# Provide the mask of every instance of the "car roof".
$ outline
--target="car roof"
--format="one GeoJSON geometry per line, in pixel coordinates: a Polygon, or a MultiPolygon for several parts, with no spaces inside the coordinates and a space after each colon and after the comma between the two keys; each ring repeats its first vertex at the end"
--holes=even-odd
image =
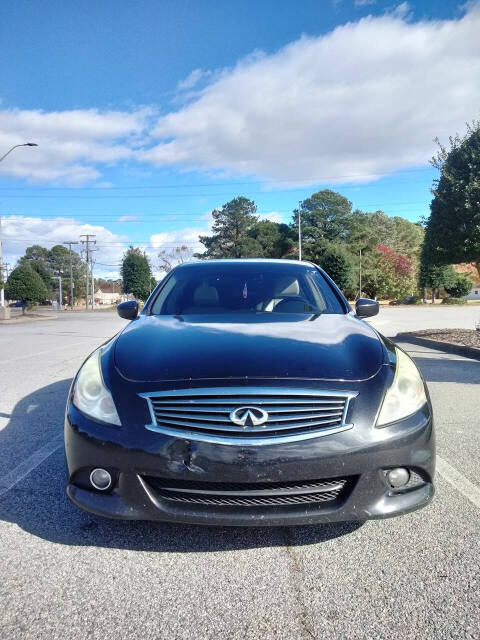
{"type": "Polygon", "coordinates": [[[208,266],[217,264],[220,265],[230,265],[234,263],[257,264],[274,264],[294,266],[312,267],[313,263],[307,261],[303,261],[288,259],[247,258],[232,258],[230,259],[212,259],[192,261],[178,265],[176,268],[182,268],[196,266],[208,266]]]}

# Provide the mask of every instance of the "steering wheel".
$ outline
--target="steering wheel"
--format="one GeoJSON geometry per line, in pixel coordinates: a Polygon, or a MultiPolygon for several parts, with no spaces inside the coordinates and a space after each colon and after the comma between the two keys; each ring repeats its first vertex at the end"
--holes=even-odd
{"type": "Polygon", "coordinates": [[[275,305],[273,311],[278,312],[308,313],[307,308],[311,307],[307,300],[306,300],[300,296],[291,296],[283,299],[275,305]]]}

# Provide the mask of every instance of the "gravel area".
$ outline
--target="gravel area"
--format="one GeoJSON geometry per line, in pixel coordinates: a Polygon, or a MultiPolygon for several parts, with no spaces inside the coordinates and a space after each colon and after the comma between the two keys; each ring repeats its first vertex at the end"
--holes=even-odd
{"type": "Polygon", "coordinates": [[[429,329],[413,332],[408,332],[408,335],[416,336],[422,338],[459,345],[471,347],[480,349],[480,330],[460,329],[429,329]]]}

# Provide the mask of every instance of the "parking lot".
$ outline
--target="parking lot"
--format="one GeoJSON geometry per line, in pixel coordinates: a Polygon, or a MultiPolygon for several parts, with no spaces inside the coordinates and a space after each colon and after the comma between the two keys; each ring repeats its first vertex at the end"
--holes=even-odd
{"type": "MultiPolygon", "coordinates": [[[[426,509],[395,519],[368,522],[362,525],[346,523],[319,527],[224,529],[155,523],[100,520],[76,509],[66,498],[62,443],[63,411],[70,380],[87,354],[125,325],[114,313],[67,313],[46,320],[0,326],[0,635],[3,640],[18,638],[52,639],[189,638],[357,638],[480,638],[480,392],[480,361],[411,344],[401,343],[417,361],[429,385],[436,420],[438,456],[437,496],[426,509]]],[[[452,326],[473,328],[474,319],[480,319],[480,306],[463,309],[383,309],[373,323],[387,336],[416,329],[452,326]]]]}

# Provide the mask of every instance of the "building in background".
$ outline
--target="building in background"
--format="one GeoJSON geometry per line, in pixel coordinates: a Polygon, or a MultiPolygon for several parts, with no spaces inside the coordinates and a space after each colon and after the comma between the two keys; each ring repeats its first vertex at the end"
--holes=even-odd
{"type": "Polygon", "coordinates": [[[469,300],[480,300],[480,274],[474,263],[469,263],[467,264],[462,264],[454,266],[455,271],[460,275],[464,275],[468,277],[472,280],[473,285],[470,293],[466,296],[464,296],[464,299],[469,300]]]}
{"type": "Polygon", "coordinates": [[[99,287],[95,293],[95,303],[101,305],[114,305],[124,301],[129,298],[124,294],[116,292],[99,287]]]}

